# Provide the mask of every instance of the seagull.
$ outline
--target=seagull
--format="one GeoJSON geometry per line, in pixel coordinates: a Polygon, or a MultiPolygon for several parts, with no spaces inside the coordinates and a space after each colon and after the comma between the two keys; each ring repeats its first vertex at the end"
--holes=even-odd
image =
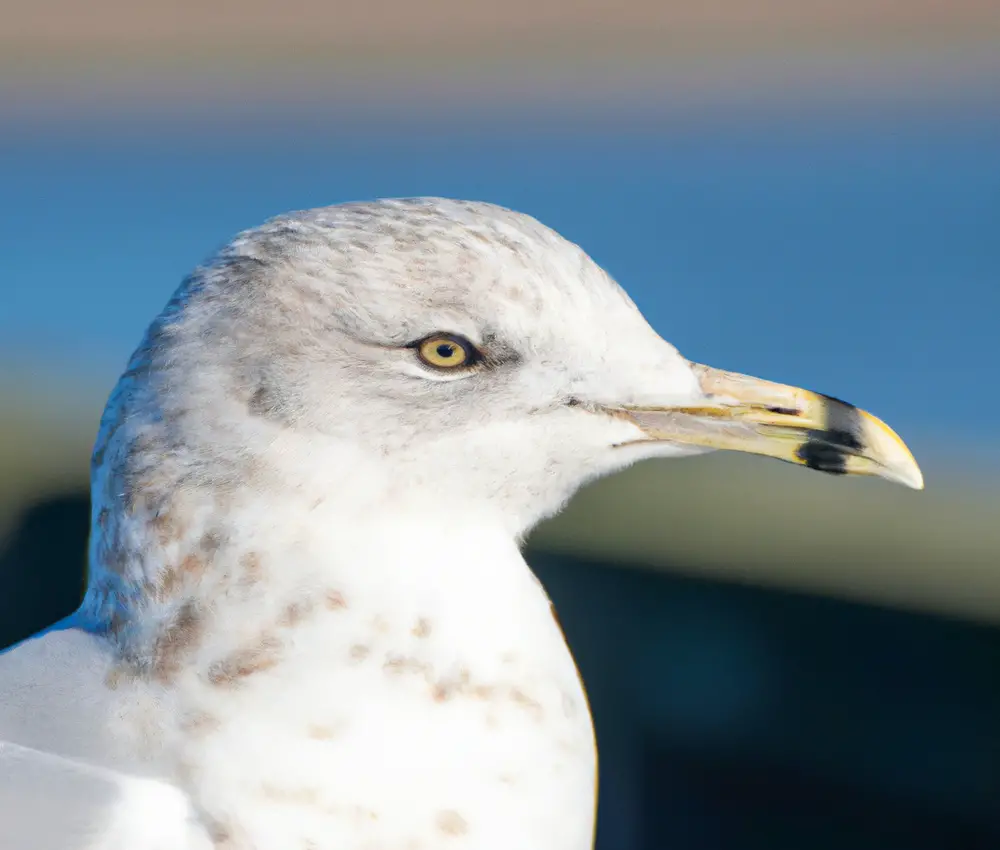
{"type": "Polygon", "coordinates": [[[91,460],[92,518],[87,591],[78,612],[0,655],[0,847],[21,850],[583,850],[594,846],[597,751],[585,691],[548,597],[520,553],[531,527],[560,510],[581,485],[645,459],[723,450],[755,453],[829,473],[875,476],[920,490],[922,474],[902,440],[880,420],[835,398],[690,362],[652,329],[620,286],[580,248],[530,216],[484,202],[413,198],[350,203],[282,215],[241,234],[186,279],[144,335],[107,402],[91,460]]]}

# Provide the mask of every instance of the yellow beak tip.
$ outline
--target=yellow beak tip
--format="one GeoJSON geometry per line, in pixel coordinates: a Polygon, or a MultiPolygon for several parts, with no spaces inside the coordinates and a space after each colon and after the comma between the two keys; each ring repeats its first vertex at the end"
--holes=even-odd
{"type": "Polygon", "coordinates": [[[924,478],[922,472],[914,461],[912,466],[901,472],[896,480],[901,484],[915,490],[923,490],[925,486],[924,478]]]}

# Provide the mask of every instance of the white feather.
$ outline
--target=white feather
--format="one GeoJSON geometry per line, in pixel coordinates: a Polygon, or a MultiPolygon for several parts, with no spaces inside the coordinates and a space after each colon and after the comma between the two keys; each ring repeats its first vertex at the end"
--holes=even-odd
{"type": "Polygon", "coordinates": [[[642,435],[633,424],[593,412],[594,405],[698,400],[702,395],[686,361],[654,333],[619,287],[578,248],[528,217],[488,205],[427,199],[348,205],[285,216],[243,235],[187,281],[148,332],[109,401],[94,454],[91,572],[87,598],[76,621],[0,656],[0,737],[7,740],[0,784],[4,828],[23,846],[192,850],[210,846],[250,850],[459,847],[480,850],[586,850],[593,840],[597,756],[584,691],[547,597],[518,552],[520,538],[588,481],[666,447],[615,448],[642,435]],[[446,376],[422,365],[411,343],[435,331],[464,334],[485,353],[482,367],[446,376]]]}

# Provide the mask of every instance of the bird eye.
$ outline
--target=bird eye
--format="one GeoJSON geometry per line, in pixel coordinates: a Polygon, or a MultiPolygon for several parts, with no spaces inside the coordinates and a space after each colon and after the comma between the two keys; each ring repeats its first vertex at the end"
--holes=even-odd
{"type": "Polygon", "coordinates": [[[436,334],[423,340],[416,346],[419,357],[426,365],[439,369],[451,369],[464,366],[470,366],[479,359],[479,353],[473,345],[463,338],[448,334],[436,334]]]}

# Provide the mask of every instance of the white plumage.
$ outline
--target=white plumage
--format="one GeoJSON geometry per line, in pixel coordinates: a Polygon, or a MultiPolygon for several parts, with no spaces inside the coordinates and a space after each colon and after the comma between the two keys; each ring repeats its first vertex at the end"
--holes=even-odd
{"type": "Polygon", "coordinates": [[[836,472],[867,472],[918,484],[916,466],[882,423],[830,400],[760,382],[749,385],[690,364],[650,328],[624,293],[584,252],[527,216],[481,203],[418,199],[345,205],[283,216],[241,236],[185,282],[143,339],[108,403],[92,461],[93,522],[87,597],[74,618],[0,656],[0,818],[3,848],[411,850],[445,847],[509,850],[585,850],[593,841],[596,759],[590,716],[579,677],[545,594],[520,555],[518,543],[534,524],[559,509],[582,483],[645,457],[740,447],[836,472]],[[760,438],[760,423],[778,419],[785,441],[760,438]],[[827,453],[797,451],[820,441],[827,453]],[[767,394],[793,401],[765,404],[767,394]]]}

